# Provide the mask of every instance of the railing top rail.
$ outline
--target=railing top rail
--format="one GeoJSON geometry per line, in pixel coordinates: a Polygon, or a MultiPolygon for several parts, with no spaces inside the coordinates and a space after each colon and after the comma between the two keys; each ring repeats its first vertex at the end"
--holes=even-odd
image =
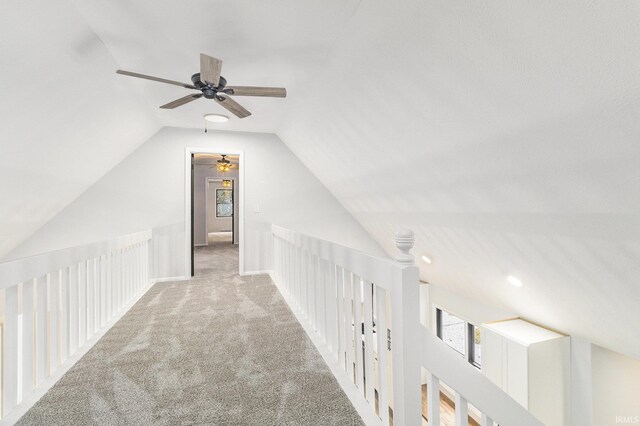
{"type": "Polygon", "coordinates": [[[12,286],[79,262],[106,254],[126,247],[131,245],[150,240],[152,236],[151,230],[131,234],[104,241],[77,246],[4,262],[0,263],[0,290],[12,286]]]}
{"type": "Polygon", "coordinates": [[[452,350],[424,326],[420,325],[421,334],[420,339],[422,346],[422,366],[445,383],[453,388],[482,412],[485,413],[500,425],[537,426],[544,426],[539,420],[495,384],[485,375],[476,369],[463,359],[452,355],[452,350]]]}
{"type": "Polygon", "coordinates": [[[407,267],[392,260],[371,255],[356,249],[347,247],[315,237],[310,236],[288,229],[276,225],[272,225],[272,233],[277,237],[308,251],[313,253],[321,258],[349,271],[357,275],[361,278],[389,290],[394,277],[398,272],[407,267]]]}

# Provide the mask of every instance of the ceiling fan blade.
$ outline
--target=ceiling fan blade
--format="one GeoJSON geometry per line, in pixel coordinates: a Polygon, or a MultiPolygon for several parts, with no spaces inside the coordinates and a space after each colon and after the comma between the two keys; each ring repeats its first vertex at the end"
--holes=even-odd
{"type": "Polygon", "coordinates": [[[192,85],[188,84],[166,79],[151,76],[137,73],[123,70],[117,70],[116,73],[129,76],[155,81],[163,83],[175,85],[190,89],[197,89],[192,85]]]}
{"type": "Polygon", "coordinates": [[[216,58],[200,53],[200,81],[208,83],[215,87],[219,85],[220,76],[222,64],[222,61],[216,58]]]}
{"type": "Polygon", "coordinates": [[[164,105],[160,106],[160,108],[165,109],[173,109],[180,106],[193,101],[203,96],[202,94],[191,94],[173,101],[164,105]]]}
{"type": "Polygon", "coordinates": [[[251,113],[239,104],[229,97],[225,96],[219,96],[224,99],[219,101],[218,97],[214,98],[219,104],[229,111],[235,115],[240,118],[250,117],[251,113]]]}
{"type": "Polygon", "coordinates": [[[259,87],[245,86],[226,86],[224,91],[231,90],[230,95],[243,96],[254,96],[271,97],[275,97],[286,98],[286,88],[259,87]]]}

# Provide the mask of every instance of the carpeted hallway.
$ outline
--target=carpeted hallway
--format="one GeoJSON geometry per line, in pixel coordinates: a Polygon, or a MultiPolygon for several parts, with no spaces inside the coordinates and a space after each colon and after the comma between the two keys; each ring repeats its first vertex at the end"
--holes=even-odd
{"type": "Polygon", "coordinates": [[[146,425],[202,424],[229,425],[362,425],[362,421],[319,354],[291,312],[268,276],[239,277],[237,248],[228,242],[196,250],[196,278],[186,282],[158,283],[18,422],[23,425],[146,425]]]}

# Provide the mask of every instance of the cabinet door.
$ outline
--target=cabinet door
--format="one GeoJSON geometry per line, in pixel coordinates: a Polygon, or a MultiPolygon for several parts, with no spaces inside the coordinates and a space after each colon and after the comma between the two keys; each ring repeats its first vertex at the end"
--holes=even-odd
{"type": "Polygon", "coordinates": [[[502,361],[501,336],[491,331],[482,328],[481,331],[482,368],[482,372],[493,382],[502,388],[503,387],[502,374],[502,361]]]}
{"type": "Polygon", "coordinates": [[[527,348],[508,339],[503,339],[506,344],[507,353],[506,370],[506,389],[507,393],[524,407],[528,409],[528,365],[527,348]]]}

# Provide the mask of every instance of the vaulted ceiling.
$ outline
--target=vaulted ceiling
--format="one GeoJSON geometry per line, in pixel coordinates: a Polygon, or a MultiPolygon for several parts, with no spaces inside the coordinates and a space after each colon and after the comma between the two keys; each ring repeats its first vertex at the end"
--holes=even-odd
{"type": "Polygon", "coordinates": [[[35,230],[161,126],[201,127],[203,113],[223,112],[214,102],[201,100],[172,111],[159,111],[158,106],[189,93],[180,88],[116,75],[117,67],[185,82],[197,69],[200,51],[224,59],[223,74],[234,85],[287,86],[288,99],[241,98],[253,117],[225,123],[223,129],[275,132],[390,253],[394,252],[392,233],[401,225],[416,231],[416,254],[429,254],[434,263],[420,266],[423,279],[474,299],[640,358],[640,266],[640,168],[640,119],[640,6],[635,2],[414,1],[388,2],[346,0],[195,1],[191,2],[106,0],[49,2],[6,0],[0,6],[0,115],[0,256],[35,230]],[[525,286],[516,289],[505,281],[506,275],[518,276],[525,286]]]}

